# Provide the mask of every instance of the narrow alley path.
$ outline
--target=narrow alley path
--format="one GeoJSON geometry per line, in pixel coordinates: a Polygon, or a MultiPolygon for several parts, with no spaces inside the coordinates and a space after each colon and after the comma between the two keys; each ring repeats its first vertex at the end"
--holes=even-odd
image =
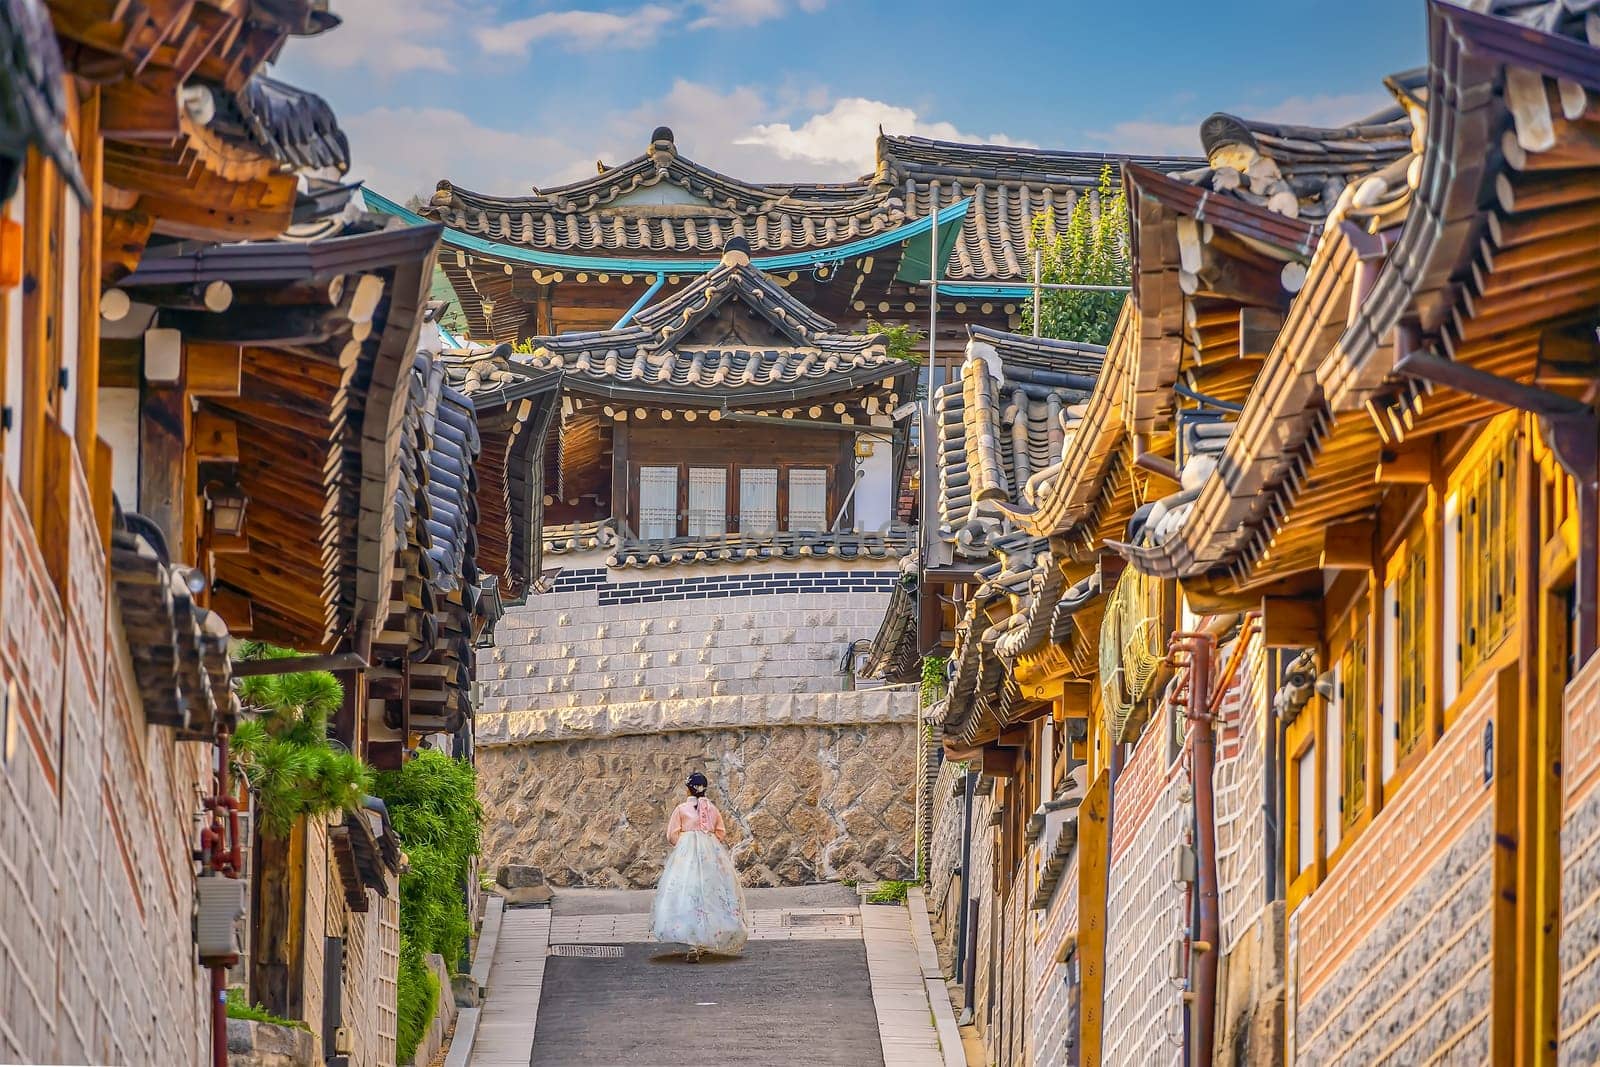
{"type": "Polygon", "coordinates": [[[476,1067],[649,1067],[690,1063],[784,1067],[797,1062],[844,1067],[937,1067],[942,1063],[906,908],[858,906],[854,890],[833,886],[747,891],[754,929],[742,958],[689,964],[648,940],[649,891],[573,890],[558,892],[552,909],[512,909],[504,911],[470,1065],[476,1067]]]}

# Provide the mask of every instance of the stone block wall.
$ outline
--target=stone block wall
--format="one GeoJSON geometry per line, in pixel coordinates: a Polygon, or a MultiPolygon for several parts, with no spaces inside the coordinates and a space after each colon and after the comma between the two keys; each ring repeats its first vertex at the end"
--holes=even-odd
{"type": "Polygon", "coordinates": [[[1189,781],[1180,763],[1167,763],[1167,740],[1159,729],[1147,729],[1114,785],[1111,854],[1108,883],[1103,1049],[1107,1065],[1178,1064],[1182,1059],[1181,985],[1170,977],[1172,946],[1185,935],[1185,889],[1173,880],[1173,851],[1180,842],[1188,840],[1192,817],[1187,799],[1189,781]]]}
{"type": "Polygon", "coordinates": [[[480,794],[486,809],[485,861],[490,870],[510,862],[535,867],[554,885],[654,886],[665,856],[664,826],[691,769],[704,771],[728,822],[730,846],[748,885],[793,884],[833,878],[909,878],[913,868],[918,744],[916,687],[848,689],[840,667],[848,647],[874,634],[898,572],[832,562],[608,571],[596,557],[561,557],[567,565],[551,592],[510,611],[497,630],[497,647],[480,654],[479,675],[486,679],[477,737],[480,794]]]}
{"type": "Polygon", "coordinates": [[[947,922],[956,918],[960,901],[951,902],[948,898],[960,888],[956,878],[962,859],[961,850],[964,820],[966,764],[948,760],[941,765],[932,790],[932,820],[927,878],[930,905],[934,913],[945,916],[947,922]]]}
{"type": "Polygon", "coordinates": [[[916,724],[912,722],[734,727],[481,746],[478,753],[480,795],[486,810],[484,857],[489,870],[510,862],[537,867],[552,885],[655,886],[668,849],[664,835],[667,816],[684,795],[683,783],[690,769],[702,769],[712,783],[709,794],[725,814],[729,845],[747,885],[800,884],[836,878],[867,880],[911,877],[916,724]]]}
{"type": "Polygon", "coordinates": [[[209,975],[194,965],[190,920],[193,877],[189,854],[196,789],[205,779],[208,747],[174,742],[172,732],[144,725],[123,638],[110,603],[105,562],[83,472],[74,458],[70,473],[66,589],[63,597],[45,568],[27,513],[9,480],[0,480],[0,682],[9,692],[0,716],[0,979],[0,1062],[204,1063],[209,1045],[209,975]]]}
{"type": "Polygon", "coordinates": [[[1483,774],[1483,728],[1494,714],[1495,686],[1489,683],[1420,762],[1405,785],[1345,853],[1321,885],[1302,901],[1294,914],[1290,966],[1291,1062],[1309,1064],[1438,1063],[1490,1063],[1493,789],[1483,774]]]}
{"type": "Polygon", "coordinates": [[[1562,924],[1559,954],[1561,976],[1559,1018],[1559,1060],[1564,1064],[1600,1063],[1600,954],[1593,950],[1600,941],[1600,655],[1592,658],[1567,689],[1565,705],[1566,726],[1563,750],[1564,800],[1561,836],[1562,874],[1562,924]]]}
{"type": "Polygon", "coordinates": [[[853,566],[839,562],[674,567],[640,571],[607,571],[600,556],[551,557],[566,564],[551,593],[531,597],[525,605],[510,609],[496,630],[496,646],[480,655],[478,677],[483,679],[483,712],[486,717],[508,712],[571,710],[577,716],[600,709],[709,698],[838,692],[845,681],[838,667],[850,642],[874,636],[899,571],[881,564],[853,566]]]}
{"type": "Polygon", "coordinates": [[[1070,1032],[1070,1006],[1074,993],[1068,965],[1058,962],[1064,943],[1076,936],[1078,928],[1078,857],[1074,853],[1047,908],[1034,914],[1036,929],[1032,951],[1031,1000],[1031,1046],[1033,1067],[1064,1067],[1070,1060],[1070,1041],[1077,1041],[1077,1035],[1070,1032]]]}

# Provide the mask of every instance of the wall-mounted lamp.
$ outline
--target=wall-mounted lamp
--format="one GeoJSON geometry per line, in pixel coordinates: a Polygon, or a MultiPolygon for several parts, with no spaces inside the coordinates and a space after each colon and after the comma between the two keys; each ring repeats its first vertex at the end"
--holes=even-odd
{"type": "Polygon", "coordinates": [[[224,485],[220,483],[208,484],[205,495],[208,507],[211,512],[214,532],[221,535],[240,536],[244,531],[246,507],[249,499],[237,485],[224,485]]]}

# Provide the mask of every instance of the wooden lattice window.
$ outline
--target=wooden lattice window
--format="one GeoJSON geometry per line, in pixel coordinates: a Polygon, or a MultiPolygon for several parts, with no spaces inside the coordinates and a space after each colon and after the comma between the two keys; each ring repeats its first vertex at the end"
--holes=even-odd
{"type": "Polygon", "coordinates": [[[1459,646],[1460,673],[1463,679],[1497,650],[1508,634],[1515,614],[1515,490],[1518,439],[1510,422],[1476,457],[1462,482],[1456,532],[1460,547],[1460,621],[1459,646]]]}
{"type": "Polygon", "coordinates": [[[1341,734],[1340,790],[1340,813],[1343,827],[1351,827],[1365,811],[1366,791],[1369,703],[1368,690],[1369,635],[1367,602],[1364,597],[1351,612],[1348,640],[1338,662],[1336,693],[1341,734]]]}
{"type": "Polygon", "coordinates": [[[1414,751],[1425,735],[1427,723],[1427,645],[1429,622],[1426,572],[1427,566],[1427,539],[1419,532],[1403,547],[1398,570],[1392,580],[1395,592],[1392,602],[1392,624],[1395,628],[1395,750],[1399,760],[1414,751]]]}

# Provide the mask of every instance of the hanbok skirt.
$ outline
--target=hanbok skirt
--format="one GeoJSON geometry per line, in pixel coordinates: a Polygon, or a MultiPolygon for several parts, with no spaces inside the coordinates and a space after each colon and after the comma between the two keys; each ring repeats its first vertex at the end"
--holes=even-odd
{"type": "Polygon", "coordinates": [[[684,945],[691,951],[730,956],[740,954],[748,937],[747,909],[735,867],[728,849],[711,834],[695,831],[684,831],[664,867],[652,906],[651,925],[655,941],[684,945]]]}

